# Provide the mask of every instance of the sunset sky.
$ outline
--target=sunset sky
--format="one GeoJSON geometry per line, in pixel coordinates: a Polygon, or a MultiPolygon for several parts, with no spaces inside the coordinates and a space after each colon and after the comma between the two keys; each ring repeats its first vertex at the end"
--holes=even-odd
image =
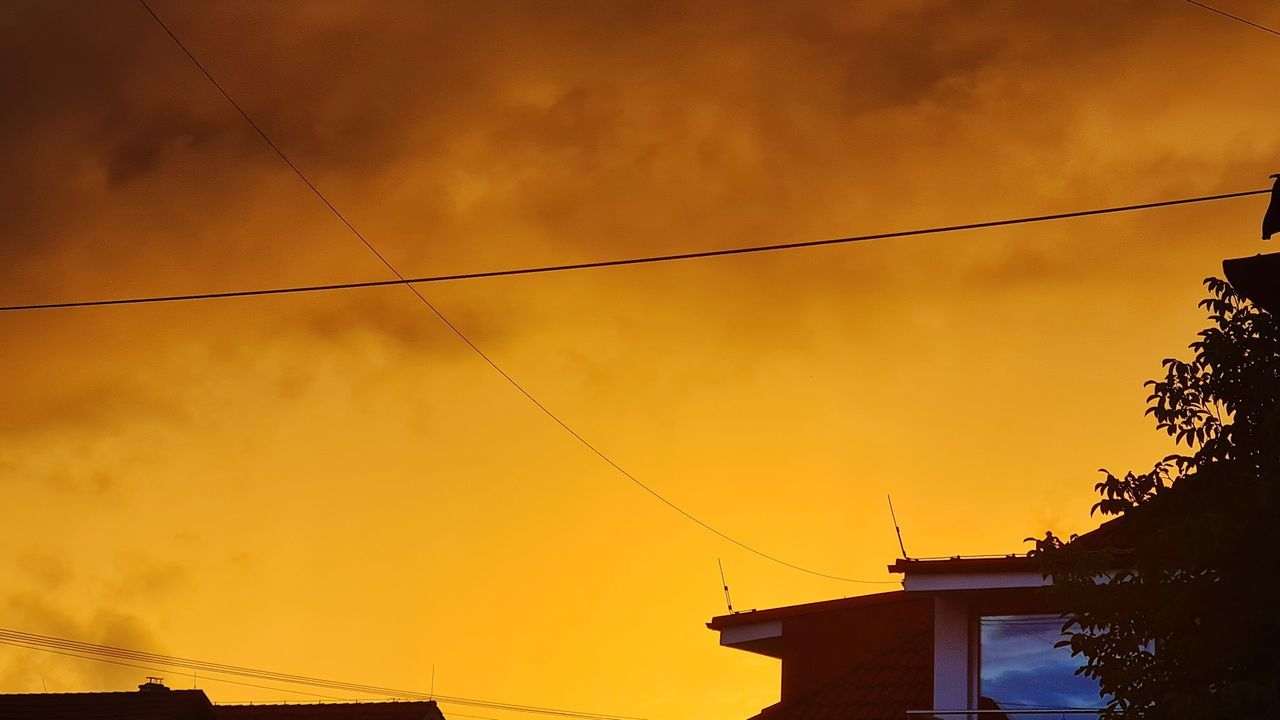
{"type": "MultiPolygon", "coordinates": [[[[604,464],[519,394],[401,287],[306,295],[114,308],[0,313],[0,528],[0,627],[305,675],[426,690],[453,695],[672,720],[743,719],[778,699],[777,663],[720,647],[704,621],[725,610],[716,564],[721,558],[739,610],[895,589],[806,576],[741,550],[677,514],[604,464]]],[[[1182,2],[919,0],[866,3],[149,2],[212,73],[376,247],[407,275],[441,274],[826,238],[1264,188],[1280,166],[1280,39],[1182,2]]],[[[1201,282],[1227,257],[1256,253],[1265,196],[1104,217],[692,262],[423,286],[422,292],[486,353],[582,435],[680,507],[737,539],[817,571],[884,583],[898,550],[884,497],[891,492],[911,555],[1025,551],[1027,535],[1088,530],[1097,468],[1146,469],[1171,447],[1143,415],[1146,381],[1204,325],[1201,282]]],[[[134,0],[3,3],[0,21],[0,305],[383,279],[390,273],[291,173],[134,0]]],[[[0,692],[130,690],[146,672],[0,646],[0,692]]],[[[199,680],[215,702],[307,698],[199,680]]],[[[1218,1],[1255,22],[1280,24],[1273,2],[1218,1]]],[[[522,716],[444,706],[446,715],[522,716]]]]}

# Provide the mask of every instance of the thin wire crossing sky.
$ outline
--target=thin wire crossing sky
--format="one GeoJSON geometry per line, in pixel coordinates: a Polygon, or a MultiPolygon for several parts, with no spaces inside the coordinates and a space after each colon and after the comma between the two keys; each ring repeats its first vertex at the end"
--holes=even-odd
{"type": "MultiPolygon", "coordinates": [[[[720,649],[705,620],[726,610],[718,557],[736,608],[762,608],[874,591],[780,567],[708,532],[637,490],[560,430],[401,292],[348,292],[253,301],[0,313],[0,471],[8,552],[0,561],[0,606],[9,627],[48,636],[398,689],[434,687],[443,695],[670,720],[748,717],[777,700],[778,668],[770,659],[720,649]]],[[[1280,58],[1274,36],[1185,3],[899,1],[869,4],[492,4],[148,3],[325,196],[406,277],[668,257],[1039,215],[1262,188],[1276,168],[1280,73],[1261,72],[1280,58]]],[[[1224,258],[1258,254],[1263,195],[1054,222],[1036,222],[831,249],[747,254],[616,270],[430,284],[430,302],[543,404],[670,502],[744,544],[831,575],[893,583],[885,567],[900,552],[884,497],[890,492],[906,547],[920,556],[1022,552],[1024,537],[1089,530],[1096,468],[1144,470],[1171,450],[1144,415],[1144,387],[1164,358],[1182,356],[1206,320],[1196,304],[1224,258]]],[[[334,219],[136,4],[93,0],[65,9],[19,0],[0,17],[0,163],[0,306],[340,284],[392,275],[334,219]]],[[[146,670],[2,646],[0,692],[131,690],[146,670]]],[[[213,700],[280,699],[276,689],[208,685],[213,700]]],[[[1280,9],[1222,7],[1261,26],[1280,27],[1280,9]]]]}

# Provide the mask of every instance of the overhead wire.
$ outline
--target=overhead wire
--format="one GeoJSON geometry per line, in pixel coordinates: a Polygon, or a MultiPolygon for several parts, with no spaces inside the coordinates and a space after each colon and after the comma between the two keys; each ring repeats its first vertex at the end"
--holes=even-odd
{"type": "MultiPolygon", "coordinates": [[[[20,631],[0,629],[0,644],[18,644],[35,648],[56,648],[105,657],[140,660],[191,670],[231,674],[240,676],[352,691],[388,697],[429,699],[433,697],[460,704],[469,704],[481,707],[573,717],[584,717],[593,720],[639,720],[620,716],[522,705],[439,695],[308,677],[157,654],[27,633],[20,631]]],[[[330,696],[321,696],[330,699],[342,699],[330,696]]],[[[272,690],[280,689],[265,687],[272,690]]]]}
{"type": "Polygon", "coordinates": [[[589,441],[535,396],[486,353],[421,293],[345,216],[280,148],[215,78],[150,6],[145,0],[137,1],[200,71],[267,144],[340,221],[397,279],[396,284],[404,285],[450,330],[496,372],[538,409],[586,448],[624,477],[661,502],[706,530],[746,551],[777,564],[806,574],[849,583],[870,584],[897,584],[893,581],[851,578],[815,570],[782,559],[737,539],[716,528],[687,511],[642,481],[589,441]]]}
{"type": "Polygon", "coordinates": [[[39,303],[0,306],[0,311],[24,311],[130,305],[325,292],[484,279],[663,263],[830,246],[876,240],[940,234],[1061,220],[1239,198],[1270,193],[1269,189],[1262,189],[1031,216],[849,236],[845,237],[718,249],[564,264],[559,264],[392,279],[215,292],[39,303]]]}
{"type": "MultiPolygon", "coordinates": [[[[67,652],[11,640],[0,640],[0,645],[15,647],[84,660],[146,670],[151,672],[166,673],[171,669],[136,664],[106,658],[67,652]]],[[[334,700],[348,700],[340,697],[319,694],[285,688],[273,687],[205,675],[202,679],[214,682],[296,694],[318,698],[334,700]]]]}
{"type": "MultiPolygon", "coordinates": [[[[168,670],[135,664],[139,662],[175,668],[326,689],[347,691],[392,698],[419,699],[433,699],[458,705],[588,720],[644,720],[631,716],[562,709],[421,692],[292,674],[160,654],[0,628],[0,644],[43,650],[60,654],[76,654],[115,663],[161,672],[168,670]]],[[[277,687],[249,685],[270,690],[283,690],[277,687]]],[[[344,699],[332,696],[318,696],[328,699],[344,699]]],[[[248,684],[235,681],[226,681],[235,684],[248,684]]]]}
{"type": "MultiPolygon", "coordinates": [[[[153,665],[142,665],[111,658],[118,657],[129,657],[128,655],[102,654],[104,655],[85,654],[56,649],[62,645],[48,646],[33,641],[5,638],[0,640],[0,645],[15,647],[84,660],[146,670],[157,673],[170,673],[175,667],[157,667],[153,665]]],[[[199,678],[208,681],[296,694],[330,700],[346,701],[351,698],[320,694],[286,688],[262,685],[213,676],[207,674],[199,678]]],[[[206,668],[206,673],[212,672],[206,668]]]]}
{"type": "Polygon", "coordinates": [[[1225,11],[1197,0],[1184,0],[1188,3],[1227,18],[1244,24],[1265,32],[1278,36],[1280,36],[1280,31],[1252,21],[1225,11]]]}

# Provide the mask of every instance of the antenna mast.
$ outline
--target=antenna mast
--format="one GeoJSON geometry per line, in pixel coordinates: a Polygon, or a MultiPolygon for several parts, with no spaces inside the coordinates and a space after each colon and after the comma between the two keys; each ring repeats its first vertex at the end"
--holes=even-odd
{"type": "Polygon", "coordinates": [[[897,521],[892,502],[891,495],[887,495],[888,502],[892,520],[902,556],[903,559],[909,559],[905,549],[900,528],[897,521]]]}
{"type": "Polygon", "coordinates": [[[733,608],[730,596],[729,587],[726,580],[721,560],[717,557],[717,562],[719,569],[721,582],[723,587],[724,595],[728,612],[732,614],[733,612],[733,608]]]}

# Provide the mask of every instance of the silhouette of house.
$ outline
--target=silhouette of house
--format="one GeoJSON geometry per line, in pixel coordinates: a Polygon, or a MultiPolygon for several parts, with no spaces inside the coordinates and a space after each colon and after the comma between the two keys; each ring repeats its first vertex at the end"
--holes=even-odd
{"type": "MultiPolygon", "coordinates": [[[[1034,559],[1023,554],[1009,556],[898,560],[888,568],[902,575],[903,590],[776,608],[735,613],[712,618],[707,627],[719,632],[721,645],[782,660],[780,702],[762,710],[753,720],[1030,720],[1038,716],[1018,713],[1030,709],[1080,711],[1103,706],[1095,681],[1073,673],[1082,663],[1066,649],[1052,647],[1059,638],[1062,608],[1055,607],[1034,559]]],[[[1125,527],[1113,520],[1077,540],[1089,547],[1123,553],[1125,527]]]]}
{"type": "Polygon", "coordinates": [[[201,689],[172,690],[152,678],[133,692],[41,693],[37,694],[0,694],[0,719],[7,720],[347,720],[445,720],[435,701],[257,705],[213,705],[201,689]]]}

